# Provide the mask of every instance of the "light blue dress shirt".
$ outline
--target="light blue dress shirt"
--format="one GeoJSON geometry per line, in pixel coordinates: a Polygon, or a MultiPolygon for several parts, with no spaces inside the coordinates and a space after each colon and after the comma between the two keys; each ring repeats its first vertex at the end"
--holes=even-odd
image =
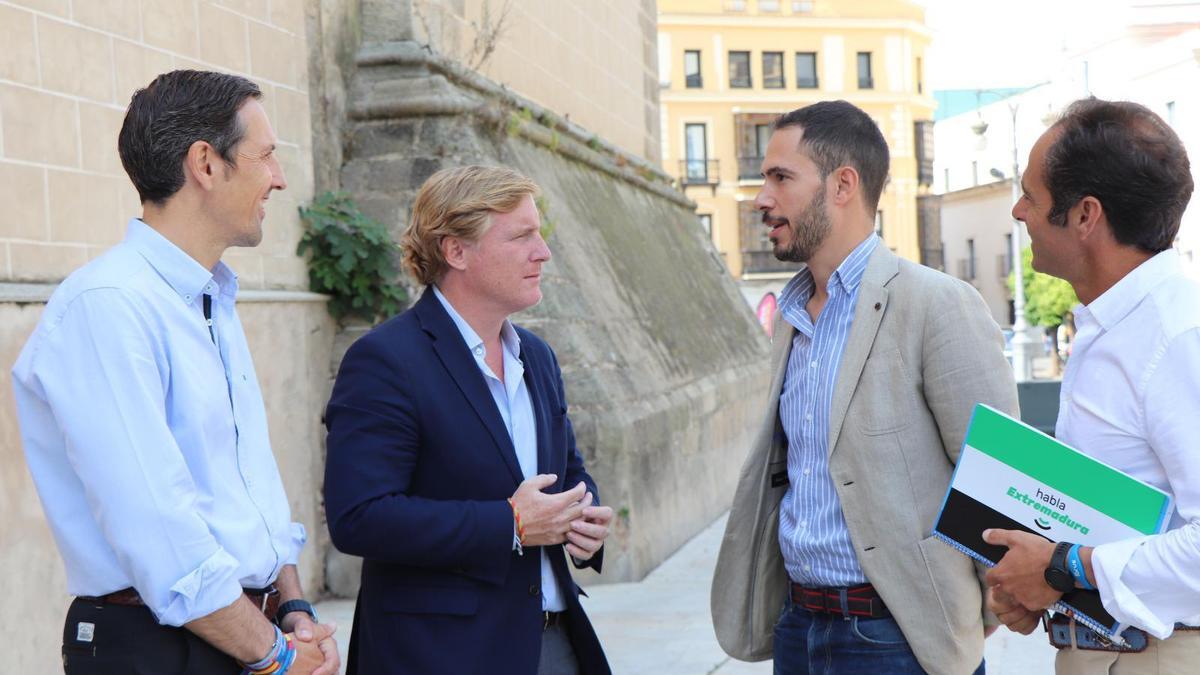
{"type": "Polygon", "coordinates": [[[779,402],[779,413],[788,443],[788,487],[780,509],[779,543],[790,579],[807,586],[840,587],[856,585],[867,581],[855,553],[829,469],[830,409],[838,372],[850,333],[859,286],[868,261],[880,238],[872,234],[852,251],[832,275],[828,285],[829,297],[814,326],[806,307],[816,285],[807,267],[795,276],[781,292],[780,308],[783,318],[796,328],[779,402]]]}
{"type": "Polygon", "coordinates": [[[212,273],[152,228],[134,218],[124,241],[68,277],[54,292],[12,371],[20,428],[28,465],[66,568],[68,590],[72,595],[99,596],[133,586],[161,624],[178,626],[232,604],[245,588],[265,587],[275,579],[284,564],[295,564],[307,536],[302,525],[291,522],[290,509],[268,438],[265,409],[243,330],[235,310],[236,276],[221,262],[212,273]],[[212,336],[202,313],[203,295],[212,295],[212,336]]]}
{"type": "MultiPolygon", "coordinates": [[[[504,382],[500,380],[486,363],[486,350],[483,341],[435,285],[434,293],[457,327],[483,376],[512,441],[523,476],[527,479],[538,474],[536,421],[530,394],[523,379],[524,367],[520,357],[520,339],[511,323],[505,319],[501,331],[501,341],[503,352],[504,382]]],[[[548,557],[542,549],[541,564],[543,611],[563,612],[566,607],[548,557]]]]}

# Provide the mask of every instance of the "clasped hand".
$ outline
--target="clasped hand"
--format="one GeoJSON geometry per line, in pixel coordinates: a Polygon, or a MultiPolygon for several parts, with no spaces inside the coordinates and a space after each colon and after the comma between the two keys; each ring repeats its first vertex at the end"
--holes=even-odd
{"type": "Polygon", "coordinates": [[[609,533],[609,527],[613,514],[611,507],[592,505],[594,498],[582,481],[569,490],[556,494],[547,494],[541,491],[557,482],[554,474],[538,474],[522,482],[511,499],[520,516],[524,535],[522,543],[528,546],[540,546],[566,544],[567,553],[580,560],[588,560],[601,548],[609,533]]]}
{"type": "Polygon", "coordinates": [[[318,624],[313,622],[308,615],[301,612],[293,612],[286,617],[281,627],[285,630],[289,628],[295,639],[294,643],[297,650],[297,658],[288,672],[300,675],[337,675],[340,671],[340,659],[333,635],[337,628],[336,624],[318,624]]]}
{"type": "Polygon", "coordinates": [[[989,587],[987,598],[988,606],[1009,629],[1027,635],[1036,627],[1044,609],[1056,602],[1063,595],[1049,586],[1044,579],[1044,571],[1049,563],[1055,545],[1042,537],[1030,533],[1011,530],[994,529],[983,532],[983,540],[990,544],[1004,546],[1009,549],[997,564],[986,573],[986,581],[989,587]]]}

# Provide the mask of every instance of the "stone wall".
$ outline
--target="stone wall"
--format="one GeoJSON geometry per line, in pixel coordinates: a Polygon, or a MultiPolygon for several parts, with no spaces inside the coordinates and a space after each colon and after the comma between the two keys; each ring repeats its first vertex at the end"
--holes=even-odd
{"type": "Polygon", "coordinates": [[[237,0],[158,0],[154,2],[41,0],[15,0],[0,7],[0,144],[0,262],[0,282],[56,282],[122,238],[127,218],[141,213],[137,196],[121,167],[115,141],[131,94],[162,72],[180,68],[216,69],[248,76],[264,90],[264,104],[281,142],[278,151],[290,188],[272,196],[263,244],[255,249],[233,250],[226,259],[238,270],[243,288],[308,288],[304,263],[294,255],[300,225],[295,206],[307,202],[312,196],[312,165],[304,7],[299,1],[237,0]]]}
{"type": "MultiPolygon", "coordinates": [[[[549,340],[561,362],[578,443],[604,499],[619,514],[606,556],[604,581],[637,580],[728,507],[736,476],[762,408],[766,386],[766,340],[697,223],[692,207],[658,170],[546,110],[410,42],[364,44],[349,101],[351,120],[341,184],[357,196],[364,209],[399,233],[406,224],[416,189],[436,169],[473,163],[498,164],[518,168],[539,183],[553,257],[544,269],[544,301],[517,320],[549,340]]],[[[330,587],[347,594],[333,579],[352,579],[335,555],[329,570],[330,587]]]]}
{"type": "Polygon", "coordinates": [[[584,126],[632,154],[655,160],[660,155],[658,95],[656,5],[655,0],[589,0],[585,2],[557,0],[363,0],[364,41],[412,40],[427,46],[433,51],[474,70],[493,81],[584,126]]]}

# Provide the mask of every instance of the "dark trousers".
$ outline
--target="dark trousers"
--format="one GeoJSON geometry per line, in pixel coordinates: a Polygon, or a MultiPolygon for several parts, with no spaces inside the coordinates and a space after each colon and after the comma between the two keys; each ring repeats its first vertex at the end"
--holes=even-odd
{"type": "MultiPolygon", "coordinates": [[[[896,621],[892,617],[870,618],[815,612],[793,603],[789,596],[782,615],[774,630],[774,675],[923,675],[927,672],[921,667],[896,621]]],[[[972,675],[984,675],[985,667],[982,662],[972,675]]]]}
{"type": "Polygon", "coordinates": [[[66,675],[236,675],[242,671],[237,662],[186,629],[160,625],[147,608],[102,604],[76,598],[68,609],[63,635],[62,658],[66,675]]]}

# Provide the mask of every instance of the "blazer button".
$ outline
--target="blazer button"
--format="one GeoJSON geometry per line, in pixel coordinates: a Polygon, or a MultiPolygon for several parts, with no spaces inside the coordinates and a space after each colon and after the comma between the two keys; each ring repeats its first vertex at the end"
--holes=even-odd
{"type": "Polygon", "coordinates": [[[528,591],[530,596],[537,597],[540,593],[540,588],[538,584],[534,584],[529,587],[528,591]]]}

